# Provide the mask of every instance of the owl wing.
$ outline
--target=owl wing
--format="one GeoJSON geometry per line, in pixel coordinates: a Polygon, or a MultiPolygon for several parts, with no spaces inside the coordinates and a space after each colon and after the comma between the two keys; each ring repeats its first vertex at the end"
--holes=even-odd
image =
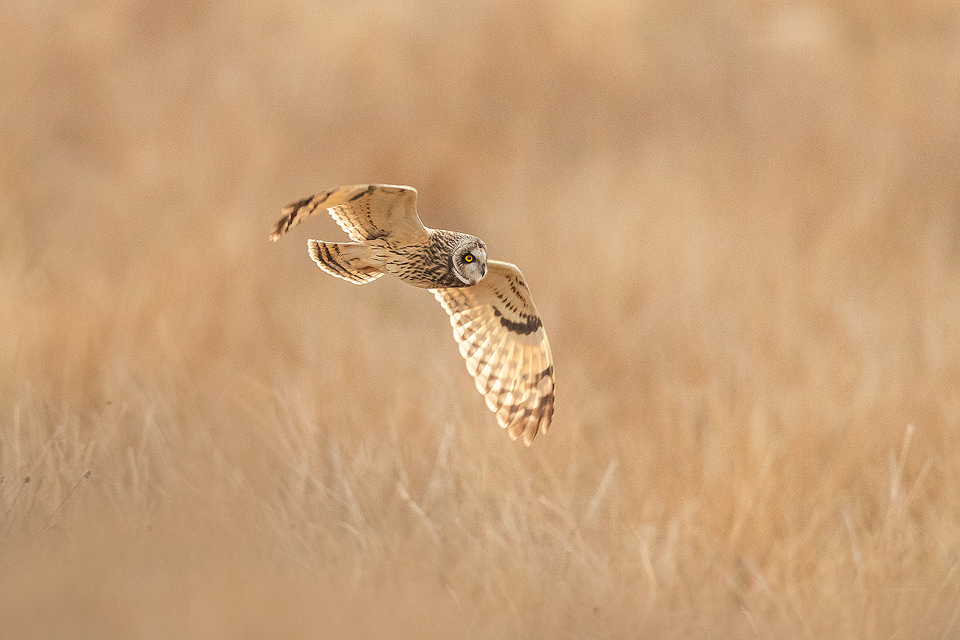
{"type": "Polygon", "coordinates": [[[284,207],[282,211],[283,216],[275,225],[270,237],[274,241],[306,218],[320,211],[327,211],[345,232],[356,242],[389,236],[404,244],[421,241],[428,233],[417,215],[416,206],[417,191],[411,187],[376,184],[362,184],[335,188],[320,192],[284,207]]]}
{"type": "Polygon", "coordinates": [[[460,288],[432,289],[437,299],[448,314],[462,355],[479,391],[484,397],[488,408],[495,413],[500,426],[506,429],[512,440],[521,436],[528,447],[538,432],[549,430],[554,410],[554,381],[552,357],[548,340],[529,290],[519,269],[513,264],[487,260],[487,275],[476,285],[460,288]]]}

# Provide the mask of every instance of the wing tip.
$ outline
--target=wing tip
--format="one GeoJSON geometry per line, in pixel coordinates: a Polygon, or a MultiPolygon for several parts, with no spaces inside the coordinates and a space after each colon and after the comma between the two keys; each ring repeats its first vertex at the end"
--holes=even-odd
{"type": "Polygon", "coordinates": [[[290,229],[290,219],[289,215],[285,215],[273,225],[269,237],[270,241],[275,242],[290,229]]]}
{"type": "Polygon", "coordinates": [[[551,427],[554,410],[554,395],[551,393],[541,397],[534,408],[520,409],[522,405],[518,405],[504,412],[502,406],[496,413],[497,420],[501,427],[505,429],[511,440],[515,441],[522,438],[524,445],[530,447],[539,433],[546,434],[551,427]]]}

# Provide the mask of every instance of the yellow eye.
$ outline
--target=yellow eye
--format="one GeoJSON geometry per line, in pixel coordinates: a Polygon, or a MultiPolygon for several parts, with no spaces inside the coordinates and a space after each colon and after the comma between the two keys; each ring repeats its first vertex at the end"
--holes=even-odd
{"type": "Polygon", "coordinates": [[[474,261],[474,256],[471,254],[466,254],[463,259],[465,263],[469,263],[474,261]]]}

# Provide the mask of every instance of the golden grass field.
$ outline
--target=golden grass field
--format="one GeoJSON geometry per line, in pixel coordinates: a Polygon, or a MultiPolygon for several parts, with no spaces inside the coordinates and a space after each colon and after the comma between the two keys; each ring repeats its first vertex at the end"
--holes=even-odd
{"type": "Polygon", "coordinates": [[[140,2],[60,3],[1,1],[0,14],[0,638],[960,638],[960,7],[954,2],[517,2],[140,2]],[[387,278],[360,288],[322,274],[306,257],[306,238],[345,239],[331,220],[313,219],[274,245],[266,238],[283,205],[322,188],[369,181],[416,185],[424,223],[479,234],[493,257],[518,263],[531,287],[553,344],[558,391],[554,426],[529,448],[509,441],[472,387],[445,315],[430,294],[387,278]]]}

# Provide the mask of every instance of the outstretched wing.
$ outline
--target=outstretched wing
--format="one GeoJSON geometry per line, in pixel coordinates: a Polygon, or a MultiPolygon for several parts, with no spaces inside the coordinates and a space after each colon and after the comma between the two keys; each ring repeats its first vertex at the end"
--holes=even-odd
{"type": "Polygon", "coordinates": [[[321,211],[328,211],[343,230],[356,242],[390,236],[403,244],[421,241],[428,233],[417,215],[416,206],[417,191],[411,187],[375,184],[362,184],[335,188],[318,193],[287,206],[282,210],[283,216],[275,225],[270,237],[274,241],[306,218],[321,211]]]}
{"type": "Polygon", "coordinates": [[[487,275],[477,285],[461,288],[433,289],[435,296],[448,314],[468,370],[475,379],[477,389],[484,396],[488,408],[495,413],[499,424],[506,429],[512,440],[522,436],[528,447],[538,432],[549,430],[554,410],[554,379],[552,358],[549,343],[530,293],[521,273],[513,264],[487,260],[487,275]]]}

